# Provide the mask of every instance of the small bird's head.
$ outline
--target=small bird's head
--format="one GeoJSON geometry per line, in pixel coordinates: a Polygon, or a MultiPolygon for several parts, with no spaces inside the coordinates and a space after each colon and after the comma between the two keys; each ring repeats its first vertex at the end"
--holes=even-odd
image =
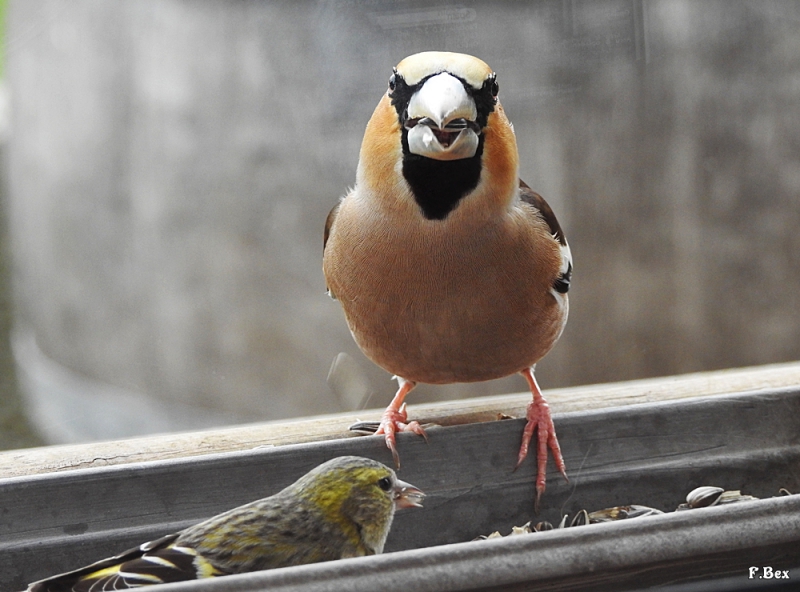
{"type": "Polygon", "coordinates": [[[346,530],[353,523],[367,548],[377,553],[381,553],[396,510],[411,507],[421,507],[425,494],[414,486],[398,479],[394,471],[381,463],[370,459],[352,456],[337,457],[320,465],[299,479],[291,488],[295,489],[297,495],[322,510],[329,519],[338,522],[346,530]]]}
{"type": "Polygon", "coordinates": [[[358,182],[374,186],[397,186],[399,180],[392,181],[399,172],[426,219],[445,219],[465,196],[477,190],[491,200],[507,202],[517,183],[517,148],[511,124],[506,118],[498,99],[499,87],[496,74],[486,63],[470,55],[445,52],[422,52],[405,58],[393,70],[388,83],[388,89],[368,125],[362,146],[358,182]]]}

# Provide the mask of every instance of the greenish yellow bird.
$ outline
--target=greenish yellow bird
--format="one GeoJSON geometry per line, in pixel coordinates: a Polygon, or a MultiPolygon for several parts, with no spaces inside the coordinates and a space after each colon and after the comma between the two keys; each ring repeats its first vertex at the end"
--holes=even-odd
{"type": "Polygon", "coordinates": [[[132,588],[147,585],[207,578],[382,553],[396,509],[420,506],[425,494],[414,486],[399,480],[393,470],[374,460],[352,456],[333,459],[317,467],[278,493],[220,514],[181,531],[146,543],[120,554],[79,569],[30,584],[27,592],[95,592],[132,588]]]}

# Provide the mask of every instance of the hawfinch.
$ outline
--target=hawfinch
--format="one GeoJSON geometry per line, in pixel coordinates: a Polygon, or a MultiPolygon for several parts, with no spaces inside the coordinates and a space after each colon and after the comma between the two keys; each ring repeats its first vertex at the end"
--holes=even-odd
{"type": "Polygon", "coordinates": [[[558,221],[546,201],[518,178],[518,150],[513,129],[499,101],[497,76],[487,64],[473,56],[444,52],[422,52],[406,58],[395,67],[385,92],[367,125],[360,152],[355,186],[331,211],[326,221],[323,269],[330,295],[340,301],[353,337],[366,356],[396,377],[400,388],[383,415],[378,429],[399,466],[394,434],[399,430],[425,434],[417,421],[408,422],[404,399],[418,382],[437,384],[483,381],[520,373],[525,377],[533,394],[516,466],[525,459],[533,432],[537,431],[537,503],[544,491],[548,446],[563,477],[567,476],[549,408],[534,377],[534,365],[555,345],[566,323],[572,266],[570,250],[558,221]]]}

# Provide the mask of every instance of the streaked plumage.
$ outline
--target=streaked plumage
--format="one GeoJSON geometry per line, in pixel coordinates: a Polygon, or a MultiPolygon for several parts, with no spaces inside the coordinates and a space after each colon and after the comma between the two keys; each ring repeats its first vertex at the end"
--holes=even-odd
{"type": "Polygon", "coordinates": [[[396,508],[419,507],[424,494],[413,486],[397,479],[393,470],[373,460],[357,457],[339,457],[317,467],[275,495],[235,508],[177,533],[166,536],[80,569],[33,583],[28,587],[28,592],[94,592],[124,589],[146,585],[198,579],[382,553],[396,508]]]}
{"type": "Polygon", "coordinates": [[[533,377],[533,365],[551,349],[563,331],[568,312],[567,294],[572,272],[571,254],[562,230],[546,201],[519,180],[517,147],[513,129],[498,99],[497,77],[488,65],[473,56],[443,52],[425,52],[407,57],[394,69],[388,88],[368,123],[363,140],[354,189],[331,211],[326,224],[323,268],[330,293],[340,301],[356,343],[372,361],[398,377],[400,388],[384,415],[379,430],[397,459],[394,432],[405,429],[425,434],[417,422],[408,422],[403,399],[418,382],[438,384],[481,381],[522,373],[528,381],[534,396],[518,459],[524,460],[532,433],[537,429],[537,501],[544,489],[548,445],[553,452],[560,471],[566,474],[548,408],[533,377]]]}

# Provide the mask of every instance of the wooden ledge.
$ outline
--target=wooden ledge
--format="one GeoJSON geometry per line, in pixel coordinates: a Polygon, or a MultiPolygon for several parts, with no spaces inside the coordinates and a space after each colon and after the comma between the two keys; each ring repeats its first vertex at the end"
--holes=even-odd
{"type": "MultiPolygon", "coordinates": [[[[382,411],[375,409],[297,419],[266,422],[203,431],[154,435],[121,440],[14,450],[0,453],[0,479],[77,469],[184,457],[341,438],[357,437],[347,429],[356,420],[378,420],[382,411]]],[[[800,385],[800,362],[787,363],[595,385],[547,390],[545,394],[554,413],[583,411],[645,403],[660,402],[697,397],[800,385]]],[[[522,416],[530,399],[528,392],[443,402],[414,405],[412,400],[410,415],[421,422],[451,425],[497,420],[499,414],[522,416]]]]}

